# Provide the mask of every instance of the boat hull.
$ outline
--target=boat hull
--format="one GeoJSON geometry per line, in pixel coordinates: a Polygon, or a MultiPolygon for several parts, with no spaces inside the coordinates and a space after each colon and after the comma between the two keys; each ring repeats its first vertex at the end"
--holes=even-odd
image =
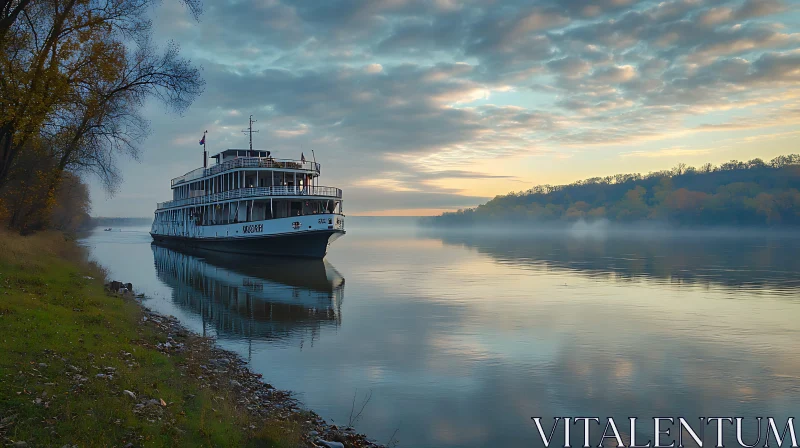
{"type": "Polygon", "coordinates": [[[345,234],[344,230],[318,230],[279,234],[261,235],[256,237],[240,238],[201,238],[159,234],[151,233],[153,240],[159,244],[180,249],[200,249],[223,252],[253,255],[288,256],[310,258],[325,258],[329,244],[339,237],[345,234]]]}

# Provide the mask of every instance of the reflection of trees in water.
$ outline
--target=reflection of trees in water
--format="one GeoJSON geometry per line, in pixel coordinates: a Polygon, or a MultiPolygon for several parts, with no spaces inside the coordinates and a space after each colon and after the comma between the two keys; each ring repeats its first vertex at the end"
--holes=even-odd
{"type": "Polygon", "coordinates": [[[322,260],[292,260],[221,254],[212,252],[180,251],[152,244],[157,277],[172,289],[172,299],[179,307],[201,316],[205,332],[206,326],[214,328],[220,337],[231,336],[266,340],[310,337],[312,342],[318,338],[322,326],[339,326],[341,322],[340,308],[343,297],[344,279],[332,267],[322,260]]]}
{"type": "Polygon", "coordinates": [[[565,235],[535,236],[506,235],[498,236],[442,232],[435,235],[445,243],[473,248],[502,262],[520,265],[542,265],[567,269],[591,275],[600,275],[622,280],[646,277],[673,282],[715,284],[730,287],[753,288],[766,288],[796,292],[800,285],[800,257],[795,256],[800,248],[800,239],[784,238],[704,238],[699,236],[636,238],[615,237],[604,239],[576,238],[565,235]]]}

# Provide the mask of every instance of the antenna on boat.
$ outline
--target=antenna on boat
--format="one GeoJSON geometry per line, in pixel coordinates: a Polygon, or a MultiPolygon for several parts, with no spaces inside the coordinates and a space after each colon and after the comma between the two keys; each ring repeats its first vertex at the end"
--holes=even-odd
{"type": "Polygon", "coordinates": [[[256,133],[260,131],[257,131],[259,130],[253,131],[252,127],[253,123],[258,121],[252,119],[253,115],[250,115],[249,124],[249,128],[248,130],[244,130],[241,132],[248,134],[249,134],[249,138],[250,148],[251,152],[253,150],[252,137],[252,133],[256,133]]]}

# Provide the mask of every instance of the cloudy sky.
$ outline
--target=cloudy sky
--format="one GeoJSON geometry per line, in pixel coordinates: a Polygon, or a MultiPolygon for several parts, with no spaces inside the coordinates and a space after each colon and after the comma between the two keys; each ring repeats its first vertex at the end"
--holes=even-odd
{"type": "Polygon", "coordinates": [[[155,43],[178,42],[186,56],[203,69],[206,91],[183,116],[170,115],[157,103],[146,106],[153,132],[143,144],[141,162],[123,161],[124,182],[112,198],[98,185],[92,186],[94,216],[151,216],[156,202],[170,198],[169,180],[202,165],[202,150],[197,142],[208,129],[208,151],[247,147],[246,126],[250,113],[257,120],[253,146],[270,150],[279,158],[310,157],[312,149],[323,170],[320,184],[343,188],[347,214],[420,215],[477,205],[496,195],[595,176],[666,169],[680,162],[696,165],[800,152],[800,2],[793,0],[592,0],[276,0],[206,1],[200,22],[194,21],[178,0],[167,0],[154,11],[155,43]]]}

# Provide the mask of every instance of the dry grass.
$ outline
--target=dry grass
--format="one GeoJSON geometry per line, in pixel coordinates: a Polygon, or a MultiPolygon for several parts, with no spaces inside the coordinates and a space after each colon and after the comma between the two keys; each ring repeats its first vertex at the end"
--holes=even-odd
{"type": "Polygon", "coordinates": [[[85,249],[77,245],[74,240],[65,234],[57,231],[45,231],[26,236],[22,236],[4,229],[0,229],[0,265],[13,265],[36,271],[40,271],[55,259],[60,259],[71,263],[91,277],[106,281],[107,270],[93,261],[89,260],[85,249]]]}

